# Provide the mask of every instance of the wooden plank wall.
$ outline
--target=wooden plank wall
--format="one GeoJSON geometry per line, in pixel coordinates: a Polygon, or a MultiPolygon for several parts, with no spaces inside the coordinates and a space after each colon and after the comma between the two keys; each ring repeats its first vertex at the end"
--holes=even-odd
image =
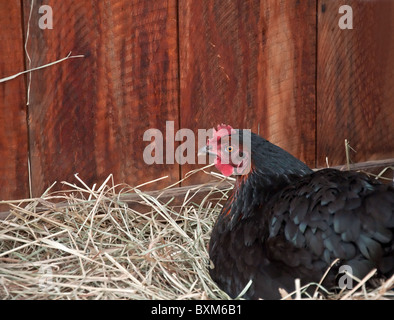
{"type": "Polygon", "coordinates": [[[351,0],[345,2],[352,7],[353,13],[353,29],[341,30],[338,25],[339,18],[338,9],[345,3],[339,0],[319,0],[318,13],[318,36],[317,111],[317,166],[325,166],[325,159],[327,155],[330,165],[345,164],[344,140],[348,139],[350,144],[357,152],[351,152],[351,159],[355,162],[361,162],[371,160],[394,158],[394,24],[394,1],[388,0],[369,1],[351,0]]]}
{"type": "MultiPolygon", "coordinates": [[[[0,199],[23,198],[29,196],[28,157],[31,161],[31,179],[33,196],[38,196],[54,181],[74,181],[75,172],[89,185],[100,183],[112,172],[117,183],[123,182],[134,185],[164,176],[170,177],[148,188],[157,189],[175,182],[196,165],[145,165],[141,154],[149,143],[142,140],[143,132],[152,127],[165,132],[165,121],[174,121],[174,130],[208,128],[224,121],[236,127],[250,128],[299,157],[313,167],[324,166],[326,155],[331,166],[344,163],[344,138],[358,151],[351,156],[355,162],[376,159],[394,158],[394,53],[394,3],[389,0],[349,0],[354,16],[354,30],[340,30],[338,9],[343,3],[338,0],[169,0],[165,1],[135,0],[75,1],[35,0],[30,20],[31,0],[1,2],[0,8],[0,79],[29,67],[35,67],[63,58],[71,51],[75,55],[83,54],[85,58],[68,60],[56,65],[32,73],[28,108],[26,102],[28,75],[0,84],[0,199]],[[53,29],[40,29],[38,8],[45,4],[53,8],[53,29]],[[30,29],[27,48],[32,62],[24,56],[23,47],[28,25],[30,29]]],[[[208,178],[201,174],[190,178],[184,185],[202,182],[208,178]]]]}
{"type": "MultiPolygon", "coordinates": [[[[53,181],[75,181],[73,176],[76,172],[89,185],[102,182],[110,173],[114,173],[114,180],[119,183],[124,182],[134,185],[167,175],[169,179],[150,187],[159,188],[179,179],[179,165],[146,166],[142,159],[143,151],[147,143],[143,142],[143,133],[150,128],[165,129],[165,120],[171,120],[178,124],[178,78],[177,17],[176,1],[123,0],[105,1],[37,1],[31,18],[28,50],[34,67],[62,58],[70,52],[85,55],[84,59],[73,59],[32,74],[29,115],[30,144],[33,179],[33,193],[36,197],[53,181]],[[40,4],[49,4],[53,10],[53,29],[41,30],[37,22],[42,15],[37,12],[40,4]]],[[[24,1],[25,25],[30,12],[30,1],[24,1]]]]}
{"type": "MultiPolygon", "coordinates": [[[[26,90],[24,77],[20,77],[11,81],[0,83],[0,199],[10,199],[25,198],[29,196],[28,177],[28,136],[26,122],[26,90]]],[[[21,26],[21,7],[19,1],[0,1],[0,78],[7,77],[24,70],[23,39],[23,32],[21,26]]],[[[0,205],[0,212],[4,207],[0,205]]]]}
{"type": "MultiPolygon", "coordinates": [[[[181,78],[180,99],[181,127],[192,128],[209,128],[223,122],[230,124],[235,128],[249,128],[259,133],[302,159],[313,167],[315,163],[315,70],[316,50],[316,1],[281,1],[250,1],[192,0],[179,2],[180,46],[180,72],[181,78]]],[[[201,175],[190,178],[189,183],[201,182],[205,177],[201,175]]],[[[184,165],[182,169],[182,174],[198,166],[184,165]]]]}

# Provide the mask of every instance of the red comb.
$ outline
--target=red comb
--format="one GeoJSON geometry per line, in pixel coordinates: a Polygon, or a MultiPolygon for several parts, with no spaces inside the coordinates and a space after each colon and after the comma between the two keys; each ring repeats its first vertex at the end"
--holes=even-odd
{"type": "Polygon", "coordinates": [[[236,133],[236,131],[229,125],[223,124],[219,124],[221,125],[218,125],[216,130],[214,130],[214,136],[218,137],[218,138],[223,136],[226,135],[230,135],[234,133],[236,133]]]}
{"type": "Polygon", "coordinates": [[[230,125],[223,124],[219,124],[216,129],[214,127],[213,130],[213,134],[212,138],[208,140],[208,144],[209,144],[216,140],[217,141],[224,136],[230,135],[236,133],[236,129],[235,131],[230,125]]]}
{"type": "Polygon", "coordinates": [[[221,130],[222,129],[226,129],[230,131],[234,129],[229,125],[223,124],[223,123],[219,125],[217,125],[217,131],[221,130]]]}

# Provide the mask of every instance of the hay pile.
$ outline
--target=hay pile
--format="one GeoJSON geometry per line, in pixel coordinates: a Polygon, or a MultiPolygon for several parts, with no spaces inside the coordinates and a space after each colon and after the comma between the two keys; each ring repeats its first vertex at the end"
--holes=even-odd
{"type": "MultiPolygon", "coordinates": [[[[0,298],[5,299],[228,299],[227,295],[217,287],[208,274],[207,266],[209,262],[207,250],[211,229],[221,208],[217,200],[225,198],[232,186],[218,188],[212,187],[210,193],[201,201],[193,202],[200,189],[191,189],[185,196],[181,206],[173,206],[171,201],[164,202],[158,198],[130,187],[115,186],[110,176],[99,188],[89,187],[80,179],[79,185],[63,183],[70,189],[66,192],[52,192],[48,190],[39,198],[25,200],[18,203],[9,202],[13,216],[0,221],[0,298]],[[140,213],[124,201],[124,194],[137,194],[139,204],[149,209],[140,213]]],[[[393,294],[388,290],[394,286],[394,277],[375,290],[367,293],[362,282],[355,292],[345,292],[330,298],[337,299],[341,297],[359,299],[392,298],[393,294]]]]}
{"type": "MultiPolygon", "coordinates": [[[[193,198],[199,190],[192,190],[187,194],[181,207],[172,207],[171,203],[163,203],[156,198],[135,188],[115,186],[109,177],[104,184],[97,189],[87,187],[80,178],[81,186],[65,183],[71,190],[60,193],[47,191],[39,198],[25,200],[18,204],[9,203],[13,216],[0,221],[0,298],[7,299],[216,299],[229,298],[211,280],[207,268],[209,261],[207,250],[207,244],[212,226],[220,210],[220,205],[213,206],[211,202],[193,203],[193,198]],[[151,209],[143,213],[134,210],[122,200],[122,194],[138,193],[140,203],[151,209]]],[[[226,196],[226,191],[213,188],[210,196],[221,198],[226,196]]]]}

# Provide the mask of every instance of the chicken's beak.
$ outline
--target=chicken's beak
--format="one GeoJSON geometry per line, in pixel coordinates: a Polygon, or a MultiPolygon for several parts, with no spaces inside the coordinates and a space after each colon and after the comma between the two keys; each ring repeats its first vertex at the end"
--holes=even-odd
{"type": "Polygon", "coordinates": [[[213,155],[216,156],[217,154],[211,151],[211,146],[207,145],[208,146],[205,146],[198,150],[197,156],[209,155],[213,155]]]}

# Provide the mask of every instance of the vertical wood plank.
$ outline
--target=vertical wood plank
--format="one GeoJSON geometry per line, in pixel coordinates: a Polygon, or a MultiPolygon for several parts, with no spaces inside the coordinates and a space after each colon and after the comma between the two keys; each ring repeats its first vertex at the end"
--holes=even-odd
{"type": "MultiPolygon", "coordinates": [[[[180,71],[181,91],[180,102],[181,126],[195,130],[199,128],[209,128],[224,122],[236,128],[249,128],[282,147],[314,167],[315,161],[315,111],[316,1],[270,0],[256,0],[252,1],[234,0],[219,1],[197,0],[179,1],[180,49],[180,71]]],[[[189,183],[203,182],[206,178],[202,175],[189,179],[189,183]]],[[[182,169],[182,174],[199,166],[184,165],[182,169]]]]}
{"type": "MultiPolygon", "coordinates": [[[[168,179],[150,186],[153,190],[179,180],[179,165],[146,165],[143,160],[143,151],[149,143],[143,141],[143,133],[150,128],[157,128],[165,132],[165,120],[171,120],[178,124],[178,62],[176,1],[123,0],[103,1],[36,1],[30,24],[30,37],[28,49],[32,60],[32,68],[65,57],[69,52],[86,55],[84,59],[73,59],[34,73],[32,77],[29,112],[30,134],[34,194],[38,195],[53,181],[74,181],[73,176],[76,172],[87,184],[100,183],[112,172],[116,182],[135,185],[167,175],[168,179]],[[50,5],[53,11],[53,29],[41,30],[38,25],[38,6],[44,3],[50,5]]],[[[24,1],[25,23],[30,11],[30,1],[24,1]]]]}
{"type": "Polygon", "coordinates": [[[318,38],[317,127],[317,166],[325,166],[326,155],[330,165],[344,164],[346,160],[344,140],[348,139],[351,145],[358,153],[351,152],[351,159],[355,162],[393,158],[394,154],[394,6],[394,1],[384,0],[374,0],[370,1],[356,0],[350,0],[345,3],[351,6],[353,13],[353,29],[342,30],[338,24],[339,20],[344,14],[339,14],[339,7],[343,5],[343,1],[335,0],[319,0],[318,11],[318,38]]]}
{"type": "MultiPolygon", "coordinates": [[[[26,95],[24,77],[22,76],[11,80],[0,83],[0,200],[5,200],[27,198],[29,194],[28,181],[28,153],[26,113],[26,95]]],[[[24,70],[24,65],[23,42],[21,7],[19,1],[0,1],[0,78],[4,78],[15,74],[24,70]]],[[[5,208],[0,207],[0,211],[5,208]]]]}

